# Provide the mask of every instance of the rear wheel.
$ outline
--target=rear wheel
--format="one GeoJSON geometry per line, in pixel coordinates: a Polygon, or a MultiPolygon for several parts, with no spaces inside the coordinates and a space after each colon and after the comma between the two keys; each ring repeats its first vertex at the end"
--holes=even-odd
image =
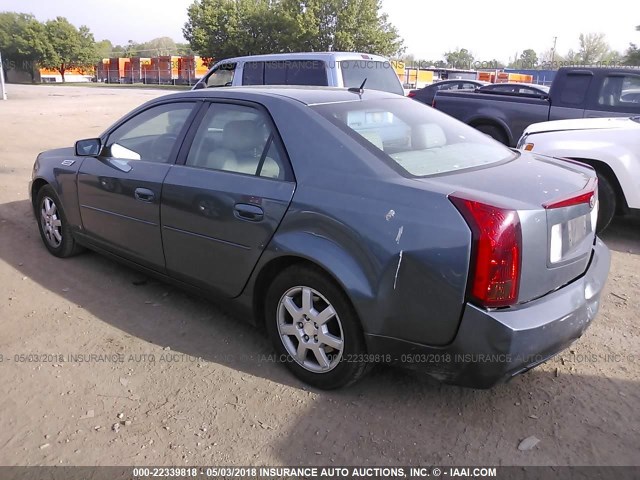
{"type": "Polygon", "coordinates": [[[362,330],[355,311],[343,292],[331,279],[317,269],[301,266],[293,266],[281,273],[273,282],[267,291],[265,316],[267,330],[281,361],[285,361],[287,366],[296,377],[309,384],[322,389],[333,389],[343,387],[355,382],[363,376],[367,369],[367,364],[363,358],[366,351],[362,330]]]}
{"type": "Polygon", "coordinates": [[[611,183],[605,175],[598,173],[598,191],[599,207],[596,231],[600,233],[608,227],[614,217],[617,207],[617,199],[615,191],[611,183]]]}
{"type": "Polygon", "coordinates": [[[60,201],[54,189],[49,185],[45,185],[38,192],[36,199],[36,214],[38,221],[39,230],[44,244],[51,254],[62,258],[71,256],[79,252],[81,249],[74,240],[60,201]]]}
{"type": "Polygon", "coordinates": [[[506,145],[508,145],[508,139],[504,131],[498,127],[494,125],[483,124],[475,126],[476,129],[485,134],[506,145]]]}

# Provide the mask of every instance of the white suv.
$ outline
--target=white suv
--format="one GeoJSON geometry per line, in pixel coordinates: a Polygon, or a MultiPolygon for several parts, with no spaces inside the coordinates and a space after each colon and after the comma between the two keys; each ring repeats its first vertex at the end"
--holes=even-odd
{"type": "Polygon", "coordinates": [[[193,88],[253,85],[305,85],[356,88],[360,87],[366,78],[365,88],[404,95],[404,89],[391,63],[382,56],[359,53],[333,52],[315,52],[260,55],[231,58],[217,62],[209,71],[193,88]]]}
{"type": "Polygon", "coordinates": [[[530,126],[525,130],[518,143],[518,148],[556,157],[562,157],[580,161],[593,167],[597,171],[600,208],[597,228],[600,232],[607,227],[616,213],[626,213],[632,210],[640,210],[640,115],[629,118],[597,118],[564,120],[538,123],[530,126]]]}

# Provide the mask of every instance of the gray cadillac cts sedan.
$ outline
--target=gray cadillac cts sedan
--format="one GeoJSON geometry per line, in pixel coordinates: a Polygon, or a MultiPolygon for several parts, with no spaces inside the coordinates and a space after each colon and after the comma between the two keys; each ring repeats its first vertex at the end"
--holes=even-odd
{"type": "Polygon", "coordinates": [[[468,126],[413,100],[378,91],[290,87],[241,87],[179,93],[152,100],[125,116],[98,138],[78,141],[74,147],[42,152],[35,162],[30,190],[35,215],[45,247],[56,257],[68,257],[86,247],[209,297],[226,300],[267,330],[279,358],[299,379],[321,388],[337,388],[358,380],[374,362],[394,362],[419,368],[445,382],[485,389],[540,364],[581,336],[596,314],[610,263],[609,251],[594,233],[597,205],[596,175],[589,167],[569,161],[513,151],[468,126]]]}

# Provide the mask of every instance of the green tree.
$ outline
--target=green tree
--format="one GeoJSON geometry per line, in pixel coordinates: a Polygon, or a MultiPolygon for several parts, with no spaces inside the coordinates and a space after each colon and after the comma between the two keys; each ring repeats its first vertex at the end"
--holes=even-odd
{"type": "Polygon", "coordinates": [[[444,55],[447,65],[453,68],[468,69],[473,67],[474,57],[472,53],[468,50],[464,48],[445,53],[444,55]]]}
{"type": "Polygon", "coordinates": [[[534,49],[527,49],[522,52],[519,59],[521,68],[529,69],[537,67],[538,62],[538,57],[534,49]]]}
{"type": "Polygon", "coordinates": [[[58,17],[45,23],[45,27],[47,39],[50,47],[42,61],[43,66],[48,68],[57,70],[61,74],[63,83],[65,80],[65,73],[68,69],[75,68],[84,69],[93,66],[97,62],[99,57],[96,47],[94,38],[87,26],[82,26],[78,29],[73,25],[64,17],[58,17]]]}
{"type": "Polygon", "coordinates": [[[0,50],[3,55],[3,68],[6,75],[10,66],[29,72],[33,81],[35,77],[36,67],[48,50],[48,45],[44,25],[35,19],[34,15],[12,12],[0,12],[0,50]]]}
{"type": "Polygon", "coordinates": [[[95,44],[96,49],[96,53],[99,59],[107,58],[111,57],[113,53],[114,47],[111,41],[105,39],[105,40],[100,41],[95,44]]]}
{"type": "Polygon", "coordinates": [[[635,43],[631,43],[625,54],[623,61],[624,65],[633,66],[640,66],[640,49],[635,43]]]}
{"type": "Polygon", "coordinates": [[[183,29],[184,35],[193,50],[205,57],[220,59],[240,55],[302,51],[361,51],[390,56],[403,52],[402,42],[395,27],[389,23],[387,16],[380,12],[381,0],[196,0],[188,9],[188,20],[183,29]]]}
{"type": "Polygon", "coordinates": [[[595,64],[602,61],[611,52],[608,43],[606,42],[605,35],[601,33],[589,33],[587,34],[579,34],[579,40],[580,48],[578,53],[581,63],[588,65],[595,64]]]}

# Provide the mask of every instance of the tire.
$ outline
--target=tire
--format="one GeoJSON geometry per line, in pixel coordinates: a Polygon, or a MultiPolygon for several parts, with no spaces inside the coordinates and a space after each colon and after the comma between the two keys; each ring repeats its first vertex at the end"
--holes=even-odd
{"type": "Polygon", "coordinates": [[[611,183],[606,176],[600,173],[597,173],[598,181],[598,193],[599,207],[597,224],[596,229],[596,233],[600,233],[606,229],[612,221],[617,209],[617,197],[614,189],[611,183]]]}
{"type": "Polygon", "coordinates": [[[326,275],[317,269],[304,266],[292,266],[276,277],[267,291],[265,305],[266,328],[279,358],[296,377],[308,384],[321,389],[334,389],[347,386],[356,382],[367,372],[368,365],[363,358],[366,351],[363,333],[356,313],[343,291],[326,275]],[[307,298],[307,304],[302,300],[303,296],[307,298]]]}
{"type": "Polygon", "coordinates": [[[498,127],[493,125],[482,124],[475,126],[477,130],[488,135],[498,141],[508,146],[508,141],[507,137],[503,131],[503,130],[498,127]]]}
{"type": "Polygon", "coordinates": [[[60,200],[55,191],[50,185],[44,185],[38,192],[36,199],[36,206],[35,210],[39,231],[44,244],[48,251],[53,255],[62,258],[70,257],[80,252],[82,249],[76,242],[73,237],[60,200]]]}

